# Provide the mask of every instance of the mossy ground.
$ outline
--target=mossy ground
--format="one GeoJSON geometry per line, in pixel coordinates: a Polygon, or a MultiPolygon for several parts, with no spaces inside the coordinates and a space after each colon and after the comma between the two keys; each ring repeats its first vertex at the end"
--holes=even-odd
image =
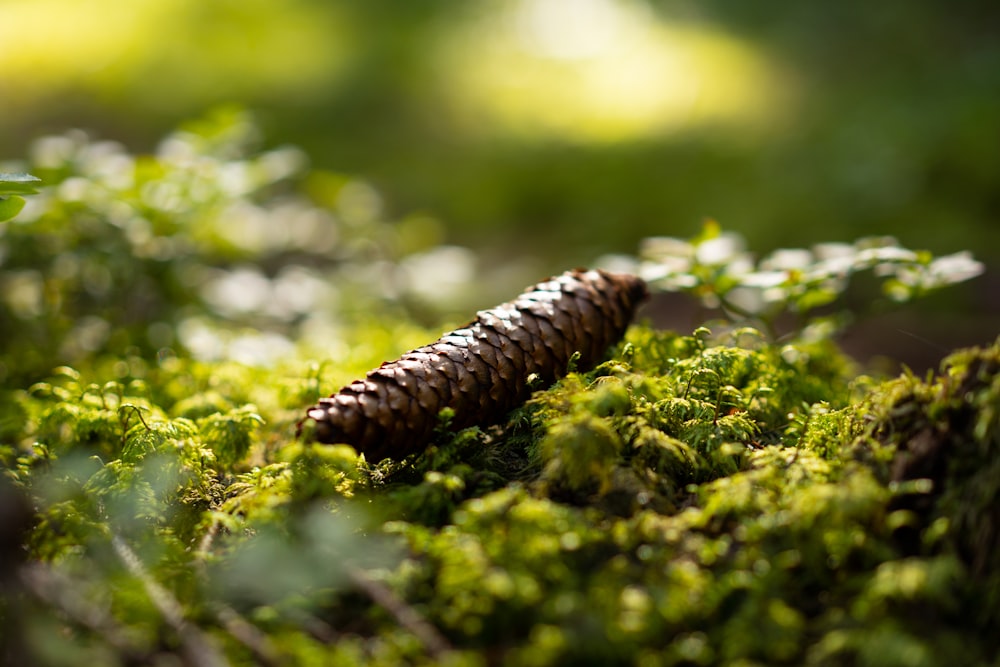
{"type": "MultiPolygon", "coordinates": [[[[874,381],[859,373],[831,343],[774,345],[748,329],[714,338],[704,329],[688,337],[635,325],[605,364],[540,391],[498,427],[442,434],[427,452],[403,462],[366,462],[350,448],[301,442],[292,437],[303,407],[335,387],[319,368],[296,364],[277,371],[166,358],[155,364],[133,359],[81,372],[66,368],[27,390],[10,392],[0,415],[5,501],[3,637],[5,655],[42,664],[166,664],[176,655],[186,664],[380,664],[901,665],[990,664],[1000,646],[1000,513],[1000,345],[956,353],[937,376],[874,381]]],[[[373,349],[336,374],[361,371],[384,350],[373,349]]]]}

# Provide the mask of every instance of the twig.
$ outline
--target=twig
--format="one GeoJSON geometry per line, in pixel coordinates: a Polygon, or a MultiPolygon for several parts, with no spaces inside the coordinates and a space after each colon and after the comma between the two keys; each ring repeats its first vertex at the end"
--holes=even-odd
{"type": "Polygon", "coordinates": [[[249,649],[254,655],[258,664],[274,667],[282,664],[279,654],[270,639],[261,631],[228,605],[218,603],[214,605],[216,617],[230,635],[249,649]]]}
{"type": "Polygon", "coordinates": [[[102,608],[93,604],[78,592],[78,585],[71,580],[51,568],[41,564],[30,564],[20,569],[19,578],[25,589],[37,599],[65,615],[71,622],[96,634],[128,661],[133,660],[138,663],[145,663],[150,657],[149,652],[141,647],[128,637],[126,629],[119,625],[102,608]]]}
{"type": "Polygon", "coordinates": [[[390,613],[400,625],[410,632],[423,643],[432,658],[440,659],[454,649],[445,637],[413,608],[393,593],[388,587],[373,579],[361,569],[351,565],[346,565],[346,572],[352,583],[376,603],[390,613]]]}
{"type": "Polygon", "coordinates": [[[197,549],[195,553],[198,558],[198,565],[203,567],[205,557],[207,556],[220,527],[220,522],[215,518],[199,542],[197,549]]]}
{"type": "Polygon", "coordinates": [[[118,535],[112,535],[112,545],[116,554],[131,574],[141,581],[151,601],[169,625],[174,629],[181,643],[181,647],[190,664],[196,667],[223,667],[229,664],[225,658],[202,632],[186,621],[181,604],[174,596],[151,577],[135,553],[118,535]]]}
{"type": "Polygon", "coordinates": [[[309,613],[304,611],[300,611],[293,616],[293,619],[313,638],[325,644],[330,644],[336,641],[340,636],[336,629],[326,622],[309,613]]]}
{"type": "MultiPolygon", "coordinates": [[[[276,666],[282,664],[278,652],[267,636],[230,606],[220,602],[213,602],[212,607],[215,616],[224,630],[231,636],[250,650],[255,656],[257,663],[268,666],[276,666]]],[[[217,535],[221,525],[218,520],[214,520],[200,541],[195,553],[194,569],[203,577],[206,573],[206,558],[209,554],[213,541],[217,535]]]]}

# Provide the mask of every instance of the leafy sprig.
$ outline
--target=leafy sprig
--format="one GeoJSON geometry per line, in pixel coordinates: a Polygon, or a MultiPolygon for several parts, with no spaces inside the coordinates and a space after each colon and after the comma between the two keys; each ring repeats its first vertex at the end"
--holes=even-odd
{"type": "Polygon", "coordinates": [[[812,337],[828,337],[842,327],[850,314],[847,308],[836,309],[835,305],[844,295],[853,276],[868,272],[880,282],[883,296],[894,303],[904,303],[944,287],[968,280],[981,274],[985,268],[966,251],[936,257],[930,251],[905,249],[895,238],[887,236],[866,237],[851,243],[822,243],[807,249],[779,249],[759,260],[746,250],[746,240],[738,233],[723,230],[716,221],[707,221],[699,235],[689,240],[667,237],[646,238],[641,247],[636,269],[655,289],[692,294],[707,308],[720,310],[734,325],[755,324],[777,339],[779,317],[791,312],[795,319],[795,335],[808,334],[812,337]]]}
{"type": "Polygon", "coordinates": [[[25,173],[14,173],[0,172],[0,222],[4,222],[13,218],[22,210],[26,202],[22,195],[38,194],[37,186],[42,180],[32,175],[25,173]]]}

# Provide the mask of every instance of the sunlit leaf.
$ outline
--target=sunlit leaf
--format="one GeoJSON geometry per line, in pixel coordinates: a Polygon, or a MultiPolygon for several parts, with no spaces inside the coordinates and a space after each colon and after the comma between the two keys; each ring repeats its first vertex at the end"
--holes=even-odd
{"type": "Polygon", "coordinates": [[[15,196],[0,197],[0,222],[9,220],[16,216],[23,208],[26,202],[22,197],[15,196]]]}
{"type": "Polygon", "coordinates": [[[41,184],[41,179],[26,173],[18,173],[0,172],[0,196],[16,194],[36,194],[38,191],[37,187],[41,184]]]}

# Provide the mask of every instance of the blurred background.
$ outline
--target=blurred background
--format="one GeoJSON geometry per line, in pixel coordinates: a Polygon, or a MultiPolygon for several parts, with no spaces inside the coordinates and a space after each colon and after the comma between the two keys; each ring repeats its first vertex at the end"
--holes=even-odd
{"type": "Polygon", "coordinates": [[[490,287],[474,291],[483,298],[514,294],[529,281],[613,253],[632,253],[645,236],[693,236],[708,217],[743,235],[756,252],[888,233],[905,245],[942,254],[970,248],[989,267],[985,276],[848,333],[843,342],[864,360],[885,353],[921,369],[957,345],[988,342],[1000,329],[1000,4],[986,0],[910,0],[746,3],[729,0],[429,0],[348,2],[324,0],[3,0],[0,5],[0,161],[28,155],[36,138],[78,127],[136,153],[151,152],[174,127],[223,104],[252,110],[266,146],[298,145],[313,171],[312,191],[340,178],[355,184],[352,201],[388,221],[406,221],[401,236],[417,248],[445,248],[415,270],[441,269],[466,284],[490,266],[490,287]]]}

